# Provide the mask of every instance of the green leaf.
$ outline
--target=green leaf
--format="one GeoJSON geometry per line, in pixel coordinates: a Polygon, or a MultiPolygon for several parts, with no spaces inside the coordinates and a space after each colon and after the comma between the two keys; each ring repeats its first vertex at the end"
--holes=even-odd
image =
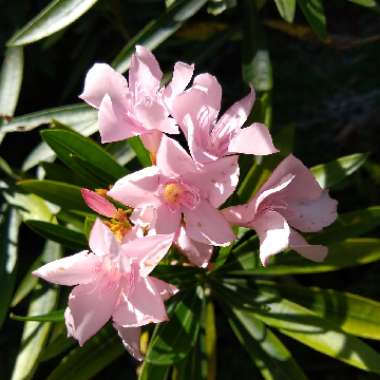
{"type": "Polygon", "coordinates": [[[55,152],[62,161],[75,172],[79,174],[95,185],[97,183],[106,186],[128,173],[127,170],[118,164],[112,157],[112,156],[92,140],[74,132],[60,129],[52,130],[43,130],[41,134],[43,138],[55,152]]]}
{"type": "Polygon", "coordinates": [[[243,54],[243,64],[242,68],[243,72],[243,79],[249,84],[253,85],[256,91],[267,91],[271,90],[273,86],[272,69],[268,50],[266,46],[266,40],[264,31],[258,16],[255,2],[250,0],[242,0],[243,32],[242,50],[243,54]]]}
{"type": "Polygon", "coordinates": [[[53,242],[48,240],[45,244],[42,252],[32,264],[26,273],[25,277],[20,282],[13,298],[11,306],[14,307],[20,302],[29,294],[33,291],[39,281],[37,277],[32,275],[32,272],[36,269],[52,260],[52,252],[54,253],[58,246],[57,244],[53,242]]]}
{"type": "Polygon", "coordinates": [[[329,188],[333,187],[358,170],[365,162],[368,156],[367,154],[358,153],[351,155],[342,157],[336,160],[332,161],[328,163],[315,166],[310,169],[318,182],[322,188],[329,188]]]}
{"type": "Polygon", "coordinates": [[[158,365],[167,365],[175,363],[185,358],[197,341],[200,324],[200,318],[202,303],[201,296],[201,289],[197,287],[197,291],[189,292],[168,311],[169,318],[169,322],[162,324],[158,324],[155,329],[150,343],[148,349],[145,360],[150,363],[158,365]]]}
{"type": "Polygon", "coordinates": [[[18,186],[28,192],[33,193],[65,209],[72,209],[76,210],[89,211],[89,209],[83,200],[80,191],[80,187],[60,182],[49,180],[24,180],[18,182],[18,186]]]}
{"type": "Polygon", "coordinates": [[[7,48],[5,51],[5,55],[0,75],[0,120],[2,116],[13,116],[18,100],[22,82],[23,74],[23,67],[24,61],[22,48],[7,48]]]}
{"type": "Polygon", "coordinates": [[[278,11],[283,19],[289,23],[292,23],[294,19],[296,7],[296,0],[275,0],[275,3],[278,11]]]}
{"type": "MultiPolygon", "coordinates": [[[[247,249],[239,255],[237,259],[223,266],[221,270],[225,271],[230,275],[248,276],[257,275],[270,276],[294,274],[298,274],[317,273],[334,271],[350,267],[371,263],[380,260],[380,239],[370,238],[353,238],[330,245],[328,255],[323,263],[315,263],[307,260],[295,253],[281,253],[272,258],[270,266],[262,267],[257,251],[247,249]]],[[[231,256],[235,256],[233,251],[231,256]]]]}
{"type": "Polygon", "coordinates": [[[252,360],[260,371],[265,380],[285,380],[289,379],[306,380],[306,376],[293,358],[292,355],[275,334],[262,322],[250,313],[242,312],[235,308],[234,313],[235,318],[230,318],[229,322],[235,334],[242,346],[246,349],[252,360]]]}
{"type": "Polygon", "coordinates": [[[98,373],[105,368],[123,354],[128,355],[121,343],[120,339],[115,333],[111,327],[102,330],[98,333],[82,347],[78,347],[72,350],[65,356],[54,370],[50,374],[47,378],[47,380],[60,380],[65,379],[86,380],[91,379],[98,373]]]}
{"type": "Polygon", "coordinates": [[[136,137],[129,138],[128,141],[129,144],[135,153],[139,161],[142,165],[144,167],[150,166],[152,165],[150,155],[149,153],[144,146],[141,140],[138,136],[134,136],[136,137]]]}
{"type": "Polygon", "coordinates": [[[192,17],[208,0],[178,0],[171,6],[158,18],[147,24],[137,35],[133,37],[117,56],[113,62],[113,65],[117,71],[122,73],[128,70],[130,64],[131,58],[137,44],[142,45],[151,50],[153,50],[178,30],[186,20],[192,17]]]}
{"type": "Polygon", "coordinates": [[[29,44],[51,35],[56,32],[68,26],[90,9],[98,0],[54,0],[35,17],[19,31],[14,34],[7,44],[9,46],[17,46],[29,44]]]}
{"type": "Polygon", "coordinates": [[[376,228],[380,225],[380,206],[374,206],[366,209],[359,210],[339,215],[335,223],[325,228],[320,233],[311,235],[309,240],[312,242],[317,243],[327,244],[350,238],[356,237],[367,233],[376,228]]]}
{"type": "MultiPolygon", "coordinates": [[[[68,339],[67,334],[67,330],[65,325],[62,321],[62,333],[52,339],[51,337],[49,343],[45,347],[40,357],[41,362],[49,360],[56,357],[66,351],[67,351],[77,344],[74,339],[68,339]]],[[[54,325],[54,328],[51,335],[55,334],[54,333],[54,329],[60,328],[59,323],[54,325]]]]}
{"type": "Polygon", "coordinates": [[[150,363],[145,360],[142,365],[141,372],[138,378],[138,380],[166,380],[171,366],[154,365],[150,363]]]}
{"type": "MultiPolygon", "coordinates": [[[[42,322],[29,321],[25,323],[21,341],[21,347],[17,357],[11,380],[28,380],[32,378],[38,364],[40,355],[48,338],[51,326],[51,324],[42,322]]],[[[58,290],[49,286],[46,290],[42,288],[35,290],[33,299],[30,304],[28,311],[28,315],[42,315],[50,312],[55,308],[58,295],[58,290]]],[[[61,249],[57,244],[51,243],[50,260],[58,259],[61,255],[61,249]]]]}
{"type": "Polygon", "coordinates": [[[338,329],[328,320],[320,318],[315,314],[309,310],[285,299],[275,302],[270,302],[266,303],[266,307],[270,308],[270,312],[255,313],[256,316],[267,324],[277,328],[284,334],[320,352],[358,368],[377,373],[380,373],[380,355],[369,346],[358,338],[345,334],[338,329]]]}
{"type": "Polygon", "coordinates": [[[265,289],[275,288],[281,296],[310,309],[321,317],[326,319],[340,328],[347,333],[364,338],[380,340],[380,321],[378,317],[380,314],[380,303],[373,300],[350,293],[337,291],[330,289],[310,288],[289,285],[266,284],[258,285],[265,289]]]}
{"type": "Polygon", "coordinates": [[[326,19],[322,0],[297,0],[298,3],[306,19],[315,33],[317,34],[319,38],[323,39],[327,37],[326,23],[326,19]]]}
{"type": "Polygon", "coordinates": [[[376,0],[347,0],[349,1],[356,4],[360,5],[364,7],[373,8],[377,8],[378,6],[376,0]]]}
{"type": "Polygon", "coordinates": [[[282,297],[276,289],[267,290],[262,287],[251,289],[244,287],[231,285],[223,290],[226,301],[236,313],[245,316],[251,315],[262,321],[269,326],[277,328],[282,333],[320,352],[358,368],[376,373],[380,373],[380,354],[358,338],[352,336],[344,333],[326,318],[321,318],[310,310],[286,299],[282,297]]]}
{"type": "Polygon", "coordinates": [[[45,238],[59,243],[67,247],[75,249],[81,249],[86,248],[88,244],[84,234],[69,229],[60,225],[39,221],[33,220],[29,220],[25,222],[32,230],[45,238]]]}
{"type": "Polygon", "coordinates": [[[5,210],[1,210],[5,213],[1,220],[0,229],[0,287],[1,291],[0,304],[0,329],[7,315],[8,309],[13,293],[15,284],[18,256],[18,238],[21,219],[16,210],[12,208],[8,208],[5,210]]]}
{"type": "Polygon", "coordinates": [[[97,111],[87,105],[79,104],[74,104],[65,106],[52,108],[28,114],[23,115],[13,118],[10,122],[5,124],[2,128],[2,132],[25,132],[30,131],[44,124],[49,124],[54,120],[56,120],[75,129],[78,133],[82,133],[87,130],[89,126],[92,126],[92,133],[97,130],[96,122],[97,120],[97,111]]]}
{"type": "Polygon", "coordinates": [[[111,154],[118,163],[122,166],[123,166],[130,162],[136,155],[133,149],[131,149],[130,145],[128,140],[122,140],[124,141],[120,141],[107,144],[106,151],[111,154]]]}
{"type": "Polygon", "coordinates": [[[60,322],[64,321],[64,311],[63,309],[61,310],[56,310],[46,314],[40,315],[35,315],[21,316],[13,314],[10,315],[11,319],[19,321],[30,321],[51,322],[60,322]]]}

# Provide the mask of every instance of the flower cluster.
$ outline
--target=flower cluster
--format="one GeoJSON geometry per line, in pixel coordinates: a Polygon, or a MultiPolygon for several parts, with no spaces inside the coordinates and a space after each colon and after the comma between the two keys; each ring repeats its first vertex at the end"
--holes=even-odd
{"type": "Polygon", "coordinates": [[[282,161],[262,187],[247,204],[220,209],[235,190],[239,181],[238,154],[268,155],[277,152],[267,128],[258,122],[243,128],[251,111],[255,96],[252,88],[247,96],[233,104],[224,114],[220,115],[222,89],[216,78],[208,73],[193,77],[194,66],[180,62],[176,63],[171,82],[165,87],[161,86],[162,72],[154,56],[145,48],[138,46],[132,58],[128,80],[105,64],[95,64],[87,74],[81,99],[98,109],[98,121],[102,144],[139,136],[151,156],[153,165],[120,178],[109,190],[82,189],[82,195],[88,206],[101,216],[96,220],[90,235],[89,244],[91,251],[83,251],[45,265],[34,272],[37,276],[57,284],[75,286],[70,294],[65,316],[68,334],[78,340],[81,345],[111,319],[124,344],[131,354],[138,359],[142,358],[139,348],[140,327],[149,323],[159,323],[167,319],[164,301],[178,291],[176,287],[149,275],[174,244],[192,265],[207,268],[215,246],[228,246],[235,240],[232,226],[243,226],[255,230],[260,240],[260,256],[263,266],[267,265],[270,257],[288,248],[313,261],[323,261],[328,249],[320,245],[310,245],[299,232],[316,232],[335,221],[337,203],[318,184],[311,173],[298,159],[290,155],[282,161]],[[168,134],[180,134],[184,135],[190,153],[168,134]],[[115,202],[122,204],[125,208],[116,208],[115,202]]]}

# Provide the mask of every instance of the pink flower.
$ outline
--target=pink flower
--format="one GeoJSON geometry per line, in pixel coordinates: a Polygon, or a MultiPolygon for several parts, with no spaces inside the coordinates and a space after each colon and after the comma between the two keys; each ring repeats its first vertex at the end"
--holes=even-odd
{"type": "Polygon", "coordinates": [[[244,98],[232,105],[218,120],[218,116],[221,106],[222,89],[216,78],[209,74],[202,74],[195,77],[193,85],[190,89],[181,94],[174,100],[172,113],[182,129],[187,139],[192,156],[197,162],[204,163],[212,161],[229,154],[238,153],[265,155],[277,152],[277,150],[273,145],[271,137],[268,130],[263,124],[255,123],[245,128],[241,128],[248,118],[255,98],[253,90],[244,98]]]}
{"type": "Polygon", "coordinates": [[[203,244],[223,246],[227,245],[235,238],[229,225],[217,208],[226,201],[235,189],[238,182],[239,169],[236,156],[226,157],[199,168],[183,148],[175,141],[164,135],[157,153],[157,165],[149,167],[128,175],[117,181],[107,194],[122,203],[134,208],[142,209],[149,207],[155,211],[154,233],[171,233],[178,234],[182,221],[187,235],[192,239],[203,244]]]}
{"type": "Polygon", "coordinates": [[[260,240],[260,256],[263,266],[267,265],[270,257],[289,247],[308,259],[318,262],[323,261],[327,254],[327,247],[320,245],[311,245],[296,231],[309,232],[314,232],[318,231],[334,222],[337,217],[337,201],[331,198],[326,191],[321,188],[309,170],[297,159],[290,154],[278,166],[267,181],[248,204],[230,207],[222,211],[231,224],[253,228],[257,233],[260,240]]]}
{"type": "Polygon", "coordinates": [[[71,286],[76,285],[70,294],[68,305],[65,314],[65,318],[69,336],[73,336],[82,345],[99,330],[112,318],[114,326],[123,340],[124,344],[134,357],[142,359],[138,347],[139,326],[151,323],[158,323],[168,319],[163,301],[168,298],[177,291],[175,287],[149,275],[171,246],[173,235],[160,235],[144,237],[119,244],[112,233],[98,218],[91,232],[89,244],[92,252],[84,251],[49,263],[36,270],[33,274],[46,280],[57,284],[71,286]]]}
{"type": "Polygon", "coordinates": [[[100,215],[111,218],[115,217],[117,212],[117,208],[109,201],[104,197],[95,192],[85,188],[81,188],[81,194],[87,206],[100,215]]]}
{"type": "Polygon", "coordinates": [[[178,129],[175,124],[175,120],[169,117],[169,110],[175,97],[184,90],[191,79],[194,66],[179,62],[175,64],[172,82],[165,88],[161,88],[160,82],[162,78],[162,73],[158,63],[152,53],[141,46],[136,46],[136,52],[132,57],[129,73],[129,85],[126,78],[106,64],[95,64],[86,75],[84,90],[80,98],[99,110],[98,117],[99,127],[102,143],[111,142],[126,139],[132,136],[143,135],[145,140],[150,138],[145,135],[153,133],[155,135],[150,140],[158,144],[160,138],[156,131],[168,133],[178,133],[178,129]]]}

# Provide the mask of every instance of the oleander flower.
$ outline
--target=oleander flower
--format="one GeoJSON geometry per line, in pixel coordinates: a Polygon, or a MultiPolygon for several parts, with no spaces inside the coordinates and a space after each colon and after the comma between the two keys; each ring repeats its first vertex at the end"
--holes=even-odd
{"type": "Polygon", "coordinates": [[[164,301],[177,291],[175,287],[149,275],[171,246],[173,235],[161,235],[149,236],[135,239],[129,236],[120,244],[111,231],[98,218],[92,229],[89,242],[91,251],[83,251],[46,264],[32,273],[50,282],[62,285],[75,286],[70,294],[67,308],[65,314],[65,318],[69,336],[73,336],[82,345],[99,330],[111,319],[115,328],[123,340],[124,344],[131,354],[138,359],[142,358],[139,348],[139,327],[151,323],[157,323],[167,320],[164,301]]]}
{"type": "Polygon", "coordinates": [[[242,128],[248,117],[256,97],[252,88],[248,95],[235,103],[218,119],[221,106],[222,90],[220,85],[216,78],[209,74],[200,74],[194,78],[193,86],[176,97],[173,103],[172,113],[186,136],[192,157],[199,163],[208,163],[229,154],[241,153],[259,155],[266,155],[278,152],[274,146],[268,129],[262,123],[254,123],[248,127],[242,128]]]}
{"type": "Polygon", "coordinates": [[[175,120],[169,116],[171,107],[175,97],[183,91],[191,80],[194,66],[181,62],[177,62],[174,67],[173,78],[166,88],[161,86],[162,72],[157,61],[152,53],[142,46],[136,46],[136,52],[132,56],[128,80],[122,75],[106,64],[98,63],[91,68],[87,74],[83,92],[79,97],[92,106],[98,109],[98,117],[99,129],[102,143],[118,141],[137,135],[141,135],[149,150],[153,152],[157,149],[160,139],[161,132],[172,134],[179,133],[175,120]]]}
{"type": "Polygon", "coordinates": [[[181,225],[192,240],[209,245],[223,246],[227,245],[234,239],[234,235],[228,223],[218,209],[234,191],[238,182],[239,169],[236,156],[225,157],[207,165],[199,167],[179,144],[179,143],[164,135],[157,153],[157,161],[155,166],[148,167],[124,177],[117,181],[108,193],[110,197],[130,207],[141,209],[148,207],[155,210],[155,221],[152,227],[155,233],[162,234],[170,233],[179,234],[181,225]]]}
{"type": "Polygon", "coordinates": [[[222,212],[231,224],[253,228],[257,232],[260,242],[260,258],[265,267],[270,257],[289,247],[308,259],[318,262],[323,261],[328,251],[327,247],[320,245],[310,245],[298,231],[305,232],[316,232],[334,222],[337,217],[337,201],[331,198],[326,190],[322,189],[309,170],[297,159],[293,155],[289,155],[279,165],[254,197],[246,204],[227,208],[222,212]]]}

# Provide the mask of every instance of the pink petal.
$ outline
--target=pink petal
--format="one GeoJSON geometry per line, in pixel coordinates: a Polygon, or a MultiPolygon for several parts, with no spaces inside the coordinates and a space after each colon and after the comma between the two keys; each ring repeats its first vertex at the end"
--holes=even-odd
{"type": "Polygon", "coordinates": [[[111,316],[118,296],[117,288],[109,284],[104,280],[99,282],[76,286],[70,294],[69,299],[70,318],[67,323],[70,327],[69,333],[71,333],[74,338],[78,340],[81,346],[107,323],[111,316]]]}
{"type": "Polygon", "coordinates": [[[185,178],[191,184],[192,184],[202,190],[202,197],[206,198],[214,207],[218,207],[228,199],[236,189],[239,179],[239,173],[238,156],[227,156],[219,159],[203,166],[198,172],[187,174],[185,178]]]}
{"type": "Polygon", "coordinates": [[[189,238],[184,227],[181,227],[179,234],[177,238],[176,243],[181,252],[186,256],[191,263],[195,265],[203,268],[207,267],[210,260],[213,252],[213,248],[211,245],[203,244],[189,238]]]}
{"type": "Polygon", "coordinates": [[[253,214],[250,209],[248,203],[243,205],[232,206],[221,210],[222,214],[227,221],[232,225],[243,226],[247,226],[252,220],[254,216],[254,212],[253,214]]]}
{"type": "Polygon", "coordinates": [[[104,96],[99,108],[98,117],[99,130],[101,137],[101,142],[106,143],[123,140],[142,133],[142,129],[128,116],[125,108],[112,101],[111,97],[108,94],[104,96]]]}
{"type": "Polygon", "coordinates": [[[168,319],[163,301],[159,291],[155,288],[154,283],[151,283],[150,278],[139,277],[134,283],[133,289],[131,288],[129,282],[125,281],[123,286],[124,290],[121,301],[113,313],[113,319],[115,323],[124,327],[136,327],[152,323],[159,323],[168,319]]]}
{"type": "Polygon", "coordinates": [[[83,250],[82,252],[56,260],[44,265],[36,270],[32,272],[32,274],[52,283],[70,286],[80,284],[85,284],[95,280],[97,276],[96,267],[100,262],[99,258],[93,254],[83,250]]]}
{"type": "Polygon", "coordinates": [[[150,282],[155,288],[159,293],[162,299],[165,301],[172,297],[174,295],[179,292],[179,289],[173,285],[154,277],[149,277],[150,282]]]}
{"type": "Polygon", "coordinates": [[[285,190],[281,192],[281,198],[286,199],[286,201],[291,201],[293,200],[298,201],[302,199],[318,199],[321,195],[322,189],[319,185],[310,171],[303,165],[301,161],[296,158],[292,155],[289,155],[279,164],[270,177],[260,190],[261,193],[266,190],[277,186],[281,179],[290,174],[295,177],[289,186],[287,186],[285,190]]]}
{"type": "Polygon", "coordinates": [[[314,200],[301,200],[288,202],[288,206],[285,210],[281,211],[284,216],[288,221],[289,224],[300,231],[309,232],[314,232],[319,231],[323,228],[333,223],[337,217],[337,201],[330,197],[327,191],[323,191],[320,197],[314,200]]]}
{"type": "Polygon", "coordinates": [[[91,231],[89,241],[89,245],[92,251],[98,256],[117,255],[119,251],[119,244],[115,238],[114,234],[111,231],[100,219],[97,219],[94,224],[91,231]]]}
{"type": "Polygon", "coordinates": [[[97,63],[87,73],[83,92],[79,97],[95,108],[99,108],[102,101],[105,95],[108,94],[112,101],[121,104],[125,102],[127,91],[128,93],[128,85],[127,81],[123,76],[108,65],[97,63]]]}
{"type": "Polygon", "coordinates": [[[137,360],[142,361],[144,357],[140,350],[140,340],[141,328],[125,328],[115,323],[113,325],[117,331],[119,336],[122,340],[124,346],[133,357],[137,360]]]}
{"type": "Polygon", "coordinates": [[[220,211],[216,209],[206,201],[201,201],[198,206],[193,210],[188,209],[184,210],[184,217],[186,233],[188,234],[190,238],[204,244],[220,246],[226,246],[233,241],[235,237],[227,221],[223,217],[220,211]]]}
{"type": "Polygon", "coordinates": [[[196,169],[195,164],[191,158],[186,151],[182,148],[178,142],[164,135],[162,137],[160,146],[158,150],[156,160],[161,173],[166,176],[171,177],[176,177],[189,172],[194,172],[196,169]]]}
{"type": "Polygon", "coordinates": [[[178,128],[174,120],[170,118],[168,112],[163,103],[161,103],[157,100],[150,99],[147,103],[144,99],[136,105],[135,104],[134,111],[134,115],[136,118],[143,126],[147,130],[158,130],[162,132],[173,134],[178,134],[179,132],[178,128]]]}
{"type": "Polygon", "coordinates": [[[170,210],[165,203],[156,209],[156,219],[155,223],[153,227],[155,234],[176,234],[179,230],[181,219],[181,214],[180,210],[170,210]]]}
{"type": "Polygon", "coordinates": [[[174,238],[174,234],[167,235],[162,235],[146,236],[126,243],[121,246],[121,255],[132,260],[140,266],[139,274],[145,277],[149,275],[149,274],[167,253],[172,244],[174,238]]]}
{"type": "Polygon", "coordinates": [[[115,206],[109,201],[95,192],[85,188],[81,188],[81,194],[87,206],[97,213],[104,216],[112,218],[117,210],[115,206]]]}
{"type": "Polygon", "coordinates": [[[140,138],[143,143],[145,148],[153,155],[156,155],[158,149],[161,141],[162,134],[163,133],[157,130],[153,130],[150,132],[142,134],[140,138]]]}
{"type": "Polygon", "coordinates": [[[207,106],[211,108],[215,113],[215,120],[219,112],[221,105],[222,94],[222,90],[221,86],[218,81],[217,78],[207,73],[203,73],[205,74],[200,74],[195,77],[193,83],[193,87],[200,89],[207,93],[208,97],[207,106]]]}
{"type": "Polygon", "coordinates": [[[239,130],[243,125],[247,119],[249,115],[255,99],[255,93],[252,87],[251,88],[250,93],[246,96],[240,100],[234,103],[223,115],[219,120],[216,125],[212,133],[216,135],[220,138],[222,138],[226,135],[239,130]]]}
{"type": "Polygon", "coordinates": [[[259,123],[255,123],[250,126],[242,129],[233,137],[229,144],[228,149],[228,153],[241,153],[259,155],[268,155],[279,151],[274,147],[271,136],[268,129],[263,124],[259,123]]]}
{"type": "Polygon", "coordinates": [[[160,175],[159,170],[155,165],[130,174],[118,180],[107,194],[108,195],[118,201],[126,205],[133,207],[156,206],[160,205],[161,203],[156,194],[158,190],[160,175]]]}
{"type": "Polygon", "coordinates": [[[139,208],[135,208],[132,213],[130,217],[130,219],[133,224],[143,228],[151,228],[155,223],[157,219],[157,213],[155,208],[150,206],[145,206],[147,207],[139,208]]]}
{"type": "Polygon", "coordinates": [[[267,265],[270,257],[286,249],[289,244],[290,228],[283,216],[277,212],[268,210],[260,216],[251,224],[252,228],[256,231],[260,241],[260,257],[263,267],[267,265]]]}
{"type": "Polygon", "coordinates": [[[328,251],[327,247],[320,245],[311,245],[295,230],[291,229],[291,231],[289,243],[289,247],[304,257],[310,260],[317,262],[323,262],[327,255],[328,251]]]}
{"type": "Polygon", "coordinates": [[[172,80],[166,87],[164,91],[164,95],[166,104],[167,104],[169,109],[171,109],[175,97],[185,90],[186,87],[189,83],[193,74],[194,68],[194,64],[190,65],[182,62],[177,62],[174,67],[173,76],[172,80]]]}
{"type": "Polygon", "coordinates": [[[160,86],[160,82],[162,77],[162,72],[156,59],[152,53],[143,46],[137,45],[135,54],[133,54],[129,71],[129,80],[130,88],[136,95],[140,90],[144,91],[148,93],[153,93],[157,92],[160,86]]]}

